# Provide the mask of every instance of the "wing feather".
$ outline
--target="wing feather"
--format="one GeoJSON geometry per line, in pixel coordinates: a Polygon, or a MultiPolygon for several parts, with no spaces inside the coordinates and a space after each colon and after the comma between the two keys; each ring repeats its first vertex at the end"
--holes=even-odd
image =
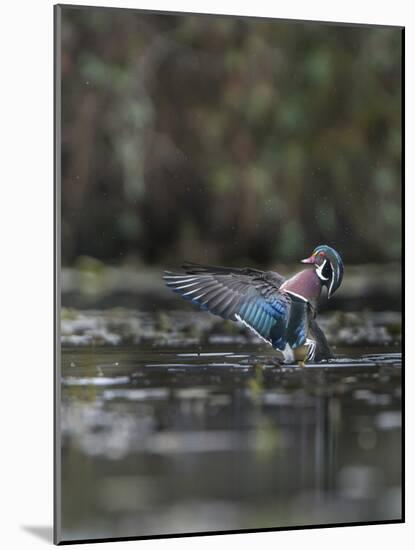
{"type": "Polygon", "coordinates": [[[163,276],[168,287],[196,305],[226,319],[238,320],[242,322],[267,342],[279,349],[283,350],[287,343],[296,346],[304,344],[307,333],[307,303],[298,304],[293,297],[279,289],[284,280],[282,276],[274,272],[265,272],[250,268],[227,268],[219,266],[206,266],[195,264],[184,264],[185,273],[181,274],[168,271],[163,276]]]}

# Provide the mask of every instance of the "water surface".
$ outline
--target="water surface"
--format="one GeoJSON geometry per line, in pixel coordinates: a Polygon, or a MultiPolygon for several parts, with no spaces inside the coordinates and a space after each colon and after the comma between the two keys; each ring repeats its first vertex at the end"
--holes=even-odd
{"type": "Polygon", "coordinates": [[[389,520],[401,517],[401,358],[398,348],[337,348],[337,360],[304,368],[279,364],[272,349],[266,346],[246,342],[226,344],[219,341],[197,346],[177,343],[160,348],[153,343],[121,346],[65,346],[62,352],[62,451],[63,539],[136,536],[217,530],[252,529],[343,522],[389,520]]]}

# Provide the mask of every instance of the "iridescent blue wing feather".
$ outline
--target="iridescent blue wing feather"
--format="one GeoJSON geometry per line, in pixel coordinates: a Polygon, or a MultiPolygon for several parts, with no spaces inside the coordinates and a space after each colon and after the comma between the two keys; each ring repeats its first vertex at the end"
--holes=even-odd
{"type": "Polygon", "coordinates": [[[288,295],[276,291],[274,295],[269,295],[265,297],[261,295],[257,295],[243,302],[238,310],[235,314],[235,318],[241,321],[258,335],[278,349],[283,350],[287,342],[287,329],[291,306],[291,301],[288,295]]]}
{"type": "Polygon", "coordinates": [[[287,343],[294,349],[304,344],[307,338],[311,316],[311,308],[308,302],[294,296],[291,296],[291,306],[289,320],[287,328],[287,343]]]}

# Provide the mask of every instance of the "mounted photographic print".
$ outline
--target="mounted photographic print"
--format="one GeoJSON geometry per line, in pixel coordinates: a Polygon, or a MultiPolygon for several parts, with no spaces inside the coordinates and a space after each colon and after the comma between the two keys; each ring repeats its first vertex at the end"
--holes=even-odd
{"type": "Polygon", "coordinates": [[[402,351],[402,213],[403,29],[398,27],[58,5],[55,9],[56,292],[55,449],[55,543],[67,543],[403,522],[402,351]]]}

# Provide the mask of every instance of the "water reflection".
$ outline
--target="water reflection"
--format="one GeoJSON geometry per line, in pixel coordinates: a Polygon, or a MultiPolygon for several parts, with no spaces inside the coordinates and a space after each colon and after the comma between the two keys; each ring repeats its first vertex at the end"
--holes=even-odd
{"type": "Polygon", "coordinates": [[[368,355],[354,359],[341,359],[333,363],[302,369],[292,366],[274,366],[272,352],[246,347],[236,353],[216,345],[214,350],[199,354],[189,349],[156,351],[150,348],[67,348],[63,352],[62,409],[62,449],[63,539],[127,536],[234,529],[249,529],[322,523],[400,519],[401,450],[400,407],[400,355],[396,353],[368,355]]]}

